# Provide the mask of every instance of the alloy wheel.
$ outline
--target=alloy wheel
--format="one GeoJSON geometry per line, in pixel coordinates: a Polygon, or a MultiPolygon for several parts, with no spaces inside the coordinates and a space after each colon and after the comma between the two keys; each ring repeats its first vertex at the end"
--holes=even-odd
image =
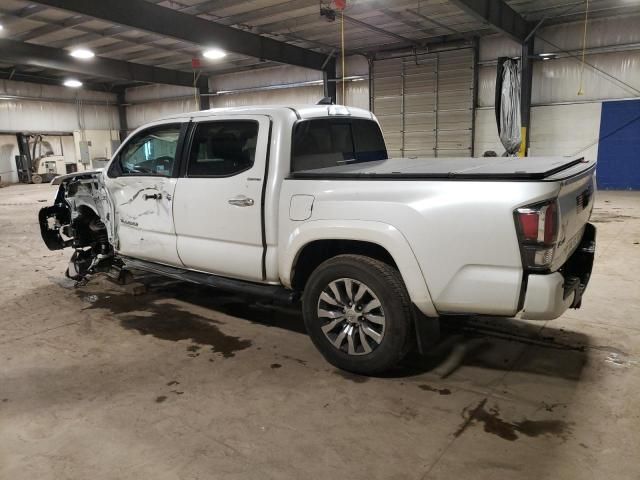
{"type": "Polygon", "coordinates": [[[369,286],[358,280],[347,278],[340,278],[329,283],[322,292],[318,300],[317,311],[318,318],[323,324],[321,329],[328,340],[334,347],[350,355],[362,355],[370,353],[380,345],[385,333],[386,320],[383,308],[378,298],[369,286]]]}

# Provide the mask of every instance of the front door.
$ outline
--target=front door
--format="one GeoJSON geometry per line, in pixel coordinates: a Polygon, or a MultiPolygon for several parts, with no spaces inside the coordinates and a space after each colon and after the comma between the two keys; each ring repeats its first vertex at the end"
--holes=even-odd
{"type": "Polygon", "coordinates": [[[253,281],[262,281],[262,258],[263,252],[261,199],[264,181],[269,138],[270,119],[264,116],[234,116],[233,119],[217,120],[210,119],[194,120],[193,138],[186,160],[186,170],[178,181],[174,206],[174,214],[179,254],[185,266],[192,269],[229,277],[253,281]]]}
{"type": "Polygon", "coordinates": [[[155,125],[138,133],[123,146],[109,168],[106,180],[106,186],[113,204],[116,234],[116,248],[119,254],[175,266],[182,266],[177,252],[175,231],[172,214],[181,141],[186,124],[170,123],[155,125]]]}

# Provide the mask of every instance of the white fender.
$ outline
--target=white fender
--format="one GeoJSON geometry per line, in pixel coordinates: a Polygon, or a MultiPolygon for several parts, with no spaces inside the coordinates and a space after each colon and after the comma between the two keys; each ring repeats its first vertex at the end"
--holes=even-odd
{"type": "Polygon", "coordinates": [[[439,315],[434,306],[422,271],[408,242],[401,232],[391,225],[379,222],[355,220],[315,220],[301,223],[292,231],[288,237],[281,239],[279,251],[283,253],[279,256],[278,265],[282,284],[290,288],[292,271],[299,254],[307,244],[320,240],[349,240],[369,242],[380,246],[387,250],[395,262],[403,279],[411,299],[418,309],[427,316],[435,317],[439,315]]]}

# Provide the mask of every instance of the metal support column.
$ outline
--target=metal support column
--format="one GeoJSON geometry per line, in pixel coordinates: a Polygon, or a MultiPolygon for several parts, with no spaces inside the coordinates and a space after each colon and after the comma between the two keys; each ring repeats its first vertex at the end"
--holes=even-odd
{"type": "Polygon", "coordinates": [[[373,57],[368,57],[368,71],[369,79],[368,77],[369,89],[369,110],[374,113],[374,94],[375,96],[374,87],[374,75],[375,75],[373,57]]]}
{"type": "Polygon", "coordinates": [[[120,142],[123,142],[128,135],[128,128],[126,110],[126,106],[125,89],[118,91],[117,96],[117,104],[119,119],[120,128],[119,131],[120,142]]]}
{"type": "Polygon", "coordinates": [[[336,59],[333,57],[326,62],[326,64],[323,69],[323,78],[324,96],[332,98],[332,103],[337,103],[337,88],[336,59]]]}
{"type": "Polygon", "coordinates": [[[208,78],[204,77],[201,81],[198,86],[199,100],[199,106],[200,110],[206,110],[210,109],[210,95],[208,78]]]}
{"type": "Polygon", "coordinates": [[[472,105],[472,123],[471,132],[472,136],[471,141],[471,155],[473,158],[476,154],[475,148],[476,132],[476,115],[478,106],[479,68],[478,61],[479,63],[479,38],[474,36],[473,43],[473,82],[472,86],[473,90],[472,105]]]}
{"type": "Polygon", "coordinates": [[[405,147],[406,141],[405,137],[406,133],[405,131],[406,125],[406,115],[405,92],[405,63],[404,59],[401,59],[401,69],[400,73],[401,87],[401,92],[400,90],[401,98],[400,112],[401,116],[401,157],[405,157],[405,147]]]}
{"type": "Polygon", "coordinates": [[[435,77],[434,82],[434,127],[435,131],[434,144],[434,157],[438,158],[439,140],[439,77],[440,57],[437,52],[435,55],[435,68],[434,73],[435,77]]]}
{"type": "Polygon", "coordinates": [[[520,103],[521,113],[521,128],[522,142],[518,156],[523,157],[528,156],[530,139],[530,117],[533,73],[533,63],[532,59],[534,50],[534,37],[530,37],[522,46],[521,63],[521,99],[520,103]]]}

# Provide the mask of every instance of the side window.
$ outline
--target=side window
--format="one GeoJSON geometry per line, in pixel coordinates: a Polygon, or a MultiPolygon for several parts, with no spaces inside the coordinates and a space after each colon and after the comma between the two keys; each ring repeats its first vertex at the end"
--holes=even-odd
{"type": "Polygon", "coordinates": [[[130,140],[120,153],[118,164],[118,175],[124,175],[161,176],[168,177],[172,176],[176,163],[176,153],[180,136],[181,125],[177,124],[156,127],[142,132],[130,140]]]}
{"type": "Polygon", "coordinates": [[[258,123],[250,120],[239,120],[237,121],[225,121],[203,122],[197,125],[191,147],[187,172],[187,177],[231,176],[251,168],[254,162],[258,135],[258,123]]]}

